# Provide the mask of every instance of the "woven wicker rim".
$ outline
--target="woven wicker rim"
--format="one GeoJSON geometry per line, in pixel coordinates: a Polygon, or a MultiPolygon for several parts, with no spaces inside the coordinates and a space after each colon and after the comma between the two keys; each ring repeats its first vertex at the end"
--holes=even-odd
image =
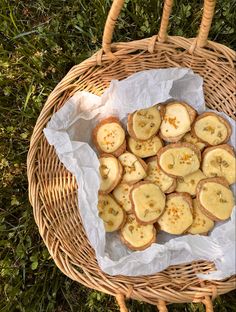
{"type": "Polygon", "coordinates": [[[58,159],[53,148],[49,146],[43,135],[43,130],[52,115],[56,111],[78,90],[86,90],[101,95],[109,85],[111,79],[122,79],[137,71],[152,68],[181,67],[189,67],[204,77],[205,98],[208,106],[219,111],[223,111],[235,119],[235,74],[234,70],[235,52],[224,45],[207,40],[211,23],[214,13],[215,1],[209,0],[205,1],[201,25],[197,38],[187,38],[167,35],[168,22],[173,4],[173,0],[165,0],[163,14],[159,33],[153,37],[130,42],[111,43],[114,26],[125,0],[115,0],[110,10],[104,30],[103,43],[103,48],[82,63],[73,67],[50,94],[43,108],[35,126],[31,140],[27,163],[29,187],[29,198],[33,208],[34,217],[40,233],[53,259],[62,272],[74,280],[88,287],[116,296],[122,312],[128,312],[123,299],[129,297],[156,305],[162,312],[166,311],[166,304],[174,302],[203,302],[208,312],[213,311],[212,300],[218,295],[236,288],[236,280],[235,275],[223,281],[201,281],[196,277],[196,273],[204,273],[214,270],[214,265],[205,261],[199,261],[183,265],[173,266],[160,273],[150,276],[131,277],[121,276],[110,276],[102,272],[97,264],[93,250],[88,241],[82,225],[77,205],[77,187],[75,179],[63,166],[58,159]]]}

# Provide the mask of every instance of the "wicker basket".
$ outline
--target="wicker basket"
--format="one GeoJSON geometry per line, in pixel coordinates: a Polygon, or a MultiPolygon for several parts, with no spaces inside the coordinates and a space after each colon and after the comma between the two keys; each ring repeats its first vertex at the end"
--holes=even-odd
{"type": "Polygon", "coordinates": [[[208,107],[224,112],[235,119],[235,92],[234,51],[223,45],[206,40],[214,13],[215,0],[205,0],[202,20],[199,32],[196,38],[187,39],[183,37],[167,36],[168,21],[172,6],[172,0],[165,1],[162,19],[159,34],[150,38],[124,43],[111,43],[114,26],[125,0],[114,0],[105,25],[102,49],[85,61],[73,67],[51,93],[37,121],[32,137],[27,161],[29,186],[29,195],[37,225],[40,233],[53,259],[62,272],[72,279],[90,288],[98,290],[116,297],[122,312],[127,312],[124,299],[128,297],[155,305],[162,311],[167,311],[166,304],[188,302],[204,302],[207,311],[213,311],[212,301],[216,296],[230,291],[235,288],[236,277],[232,277],[222,281],[201,281],[196,277],[196,273],[205,273],[214,270],[214,264],[204,261],[200,261],[183,265],[173,266],[160,273],[150,276],[129,277],[123,276],[110,276],[102,272],[98,266],[95,256],[82,225],[77,204],[77,187],[75,179],[60,162],[53,147],[49,146],[43,134],[43,130],[52,115],[56,111],[78,90],[86,90],[101,95],[108,86],[112,79],[123,79],[136,72],[148,69],[174,67],[189,67],[204,78],[204,87],[205,99],[208,107]]]}

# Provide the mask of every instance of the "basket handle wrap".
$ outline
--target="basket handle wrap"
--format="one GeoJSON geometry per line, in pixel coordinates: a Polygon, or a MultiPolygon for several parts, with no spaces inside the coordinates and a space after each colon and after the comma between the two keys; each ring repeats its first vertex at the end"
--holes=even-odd
{"type": "MultiPolygon", "coordinates": [[[[106,21],[103,35],[102,46],[103,50],[107,56],[112,59],[116,59],[116,57],[111,51],[111,45],[115,24],[117,20],[124,3],[124,0],[113,0],[113,2],[106,21]]],[[[196,47],[203,47],[207,44],[207,40],[211,25],[214,14],[215,5],[217,0],[204,0],[203,14],[200,26],[198,35],[196,41],[196,47]]],[[[170,16],[173,4],[173,0],[165,0],[164,5],[160,28],[158,35],[158,42],[165,42],[167,39],[167,32],[169,20],[169,16],[170,16]]]]}

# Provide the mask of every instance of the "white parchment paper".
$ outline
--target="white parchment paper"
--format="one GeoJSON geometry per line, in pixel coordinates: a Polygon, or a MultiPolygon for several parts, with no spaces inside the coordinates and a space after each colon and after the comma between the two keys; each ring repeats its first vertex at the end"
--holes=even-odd
{"type": "MultiPolygon", "coordinates": [[[[104,94],[100,97],[84,91],[78,92],[66,102],[64,106],[56,113],[52,117],[44,131],[46,137],[49,143],[55,147],[57,155],[66,168],[75,175],[79,187],[78,192],[78,206],[88,238],[95,251],[99,265],[103,271],[111,275],[121,274],[131,276],[154,274],[165,269],[170,265],[179,264],[201,259],[214,261],[217,270],[207,275],[199,274],[199,277],[206,279],[223,279],[235,273],[235,239],[236,235],[235,230],[236,209],[233,210],[230,220],[217,223],[209,236],[193,235],[188,235],[176,237],[162,232],[158,234],[158,242],[143,251],[131,252],[121,242],[117,233],[105,233],[102,220],[98,217],[97,204],[98,199],[97,195],[99,187],[99,163],[97,155],[91,141],[91,131],[98,121],[107,116],[114,115],[118,116],[125,125],[127,114],[137,109],[146,108],[155,104],[173,99],[182,100],[192,105],[199,113],[205,111],[203,88],[203,79],[198,75],[194,74],[192,70],[184,68],[172,68],[168,69],[148,70],[137,73],[121,81],[113,80],[104,94]]],[[[223,113],[221,115],[228,119],[233,128],[233,134],[229,143],[235,146],[235,122],[223,113]]]]}

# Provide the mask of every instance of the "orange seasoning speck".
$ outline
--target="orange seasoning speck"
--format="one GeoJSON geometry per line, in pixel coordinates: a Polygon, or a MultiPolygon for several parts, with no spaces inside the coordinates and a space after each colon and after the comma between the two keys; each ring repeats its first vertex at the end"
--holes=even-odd
{"type": "Polygon", "coordinates": [[[176,121],[176,117],[170,118],[172,117],[165,116],[164,120],[167,122],[168,122],[176,129],[179,127],[176,125],[177,119],[176,121]]]}

